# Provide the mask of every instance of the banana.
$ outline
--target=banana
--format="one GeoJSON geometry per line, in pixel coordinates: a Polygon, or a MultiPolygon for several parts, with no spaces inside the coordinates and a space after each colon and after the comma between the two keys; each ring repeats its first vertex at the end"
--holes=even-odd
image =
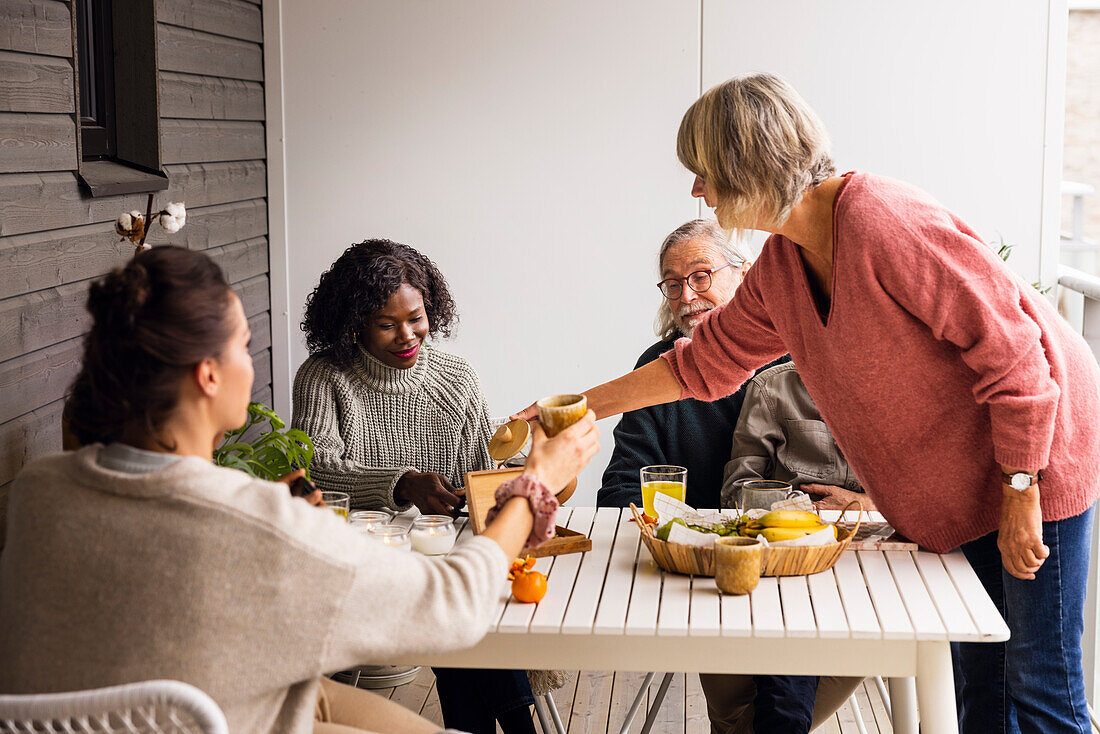
{"type": "Polygon", "coordinates": [[[812,512],[793,510],[772,511],[767,513],[755,521],[764,527],[781,528],[795,528],[819,526],[823,523],[819,516],[812,512]]]}
{"type": "Polygon", "coordinates": [[[770,543],[778,542],[797,539],[821,530],[827,527],[832,527],[835,537],[835,526],[820,524],[818,526],[794,528],[782,527],[746,528],[743,534],[751,537],[762,536],[770,543]]]}

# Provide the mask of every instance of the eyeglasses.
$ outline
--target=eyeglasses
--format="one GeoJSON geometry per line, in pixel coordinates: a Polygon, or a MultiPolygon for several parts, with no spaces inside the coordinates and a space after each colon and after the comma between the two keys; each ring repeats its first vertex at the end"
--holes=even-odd
{"type": "Polygon", "coordinates": [[[727,267],[731,267],[733,263],[727,263],[719,267],[707,270],[694,271],[686,277],[665,279],[656,285],[667,300],[675,300],[681,297],[683,293],[683,286],[684,282],[696,293],[706,292],[712,286],[713,274],[727,267]]]}

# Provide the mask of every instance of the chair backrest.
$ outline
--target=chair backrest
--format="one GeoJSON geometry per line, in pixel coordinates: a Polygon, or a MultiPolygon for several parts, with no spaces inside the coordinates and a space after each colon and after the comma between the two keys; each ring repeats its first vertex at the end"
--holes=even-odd
{"type": "Polygon", "coordinates": [[[154,680],[90,690],[48,694],[0,695],[0,734],[35,732],[56,732],[70,734],[211,734],[228,734],[226,719],[219,707],[206,693],[189,684],[170,680],[154,680]]]}

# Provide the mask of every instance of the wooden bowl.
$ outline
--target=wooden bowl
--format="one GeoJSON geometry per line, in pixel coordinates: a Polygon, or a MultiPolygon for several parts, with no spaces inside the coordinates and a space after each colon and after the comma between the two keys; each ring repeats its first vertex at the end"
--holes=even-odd
{"type": "Polygon", "coordinates": [[[578,479],[575,477],[559,492],[555,495],[560,504],[564,504],[574,493],[578,484],[578,479]]]}
{"type": "MultiPolygon", "coordinates": [[[[838,543],[819,546],[767,547],[763,549],[761,576],[786,576],[814,574],[827,570],[837,562],[850,543],[861,522],[861,517],[853,529],[837,527],[838,543]]],[[[655,538],[653,526],[641,521],[641,513],[632,502],[631,509],[643,541],[657,565],[667,571],[690,575],[715,576],[714,549],[666,542],[655,538]]]]}

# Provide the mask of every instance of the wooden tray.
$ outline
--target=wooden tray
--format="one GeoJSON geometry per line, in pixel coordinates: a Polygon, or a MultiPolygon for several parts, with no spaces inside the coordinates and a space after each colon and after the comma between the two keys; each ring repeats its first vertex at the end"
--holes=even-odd
{"type": "MultiPolygon", "coordinates": [[[[518,477],[523,471],[523,467],[470,472],[465,475],[466,496],[470,519],[475,534],[479,534],[485,530],[487,512],[495,505],[495,491],[503,482],[518,477]]],[[[534,549],[527,551],[527,555],[542,557],[589,551],[592,547],[591,540],[581,533],[558,526],[555,537],[534,549]]]]}
{"type": "MultiPolygon", "coordinates": [[[[854,530],[837,526],[838,543],[823,546],[767,547],[763,549],[761,576],[787,576],[812,574],[827,570],[833,566],[847,548],[859,524],[858,520],[854,530]]],[[[640,529],[642,539],[657,565],[667,571],[691,575],[714,576],[714,549],[666,542],[655,538],[652,525],[642,522],[638,508],[631,502],[631,509],[636,523],[640,529]]]]}

